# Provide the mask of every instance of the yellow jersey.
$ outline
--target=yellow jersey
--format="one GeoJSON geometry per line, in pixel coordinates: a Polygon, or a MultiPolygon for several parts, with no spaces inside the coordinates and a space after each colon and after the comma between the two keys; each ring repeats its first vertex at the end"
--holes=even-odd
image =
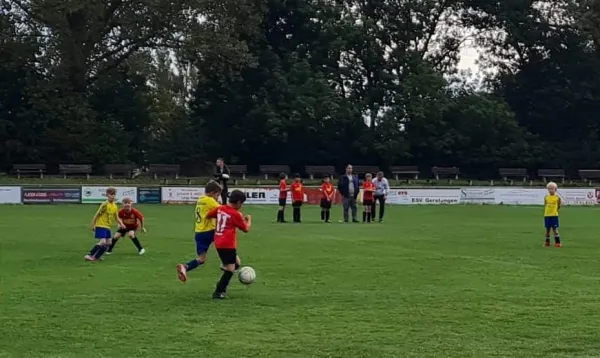
{"type": "Polygon", "coordinates": [[[556,217],[559,215],[559,211],[561,200],[559,196],[555,194],[556,195],[546,195],[544,199],[544,216],[547,217],[556,217]]]}
{"type": "Polygon", "coordinates": [[[195,229],[196,234],[200,232],[214,231],[216,227],[216,220],[206,218],[207,214],[212,210],[220,206],[220,205],[214,198],[207,196],[200,196],[197,202],[195,212],[196,216],[195,229]]]}
{"type": "Polygon", "coordinates": [[[101,204],[96,213],[97,217],[95,225],[97,227],[105,228],[110,229],[112,225],[113,221],[118,219],[118,208],[116,202],[110,202],[106,201],[101,204]]]}

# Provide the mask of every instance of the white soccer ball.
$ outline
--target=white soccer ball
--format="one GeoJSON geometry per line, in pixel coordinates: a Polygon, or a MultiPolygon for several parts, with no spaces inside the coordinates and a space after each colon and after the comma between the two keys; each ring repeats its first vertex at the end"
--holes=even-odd
{"type": "Polygon", "coordinates": [[[256,278],[256,273],[254,269],[252,267],[248,266],[243,266],[245,267],[240,268],[238,274],[239,281],[243,284],[248,285],[252,283],[253,283],[256,278]]]}
{"type": "Polygon", "coordinates": [[[228,179],[231,177],[227,174],[222,174],[222,178],[224,179],[228,179]]]}

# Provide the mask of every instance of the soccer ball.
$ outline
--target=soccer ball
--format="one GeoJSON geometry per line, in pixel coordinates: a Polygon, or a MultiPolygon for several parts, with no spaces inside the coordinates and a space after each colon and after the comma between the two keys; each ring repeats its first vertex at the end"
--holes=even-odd
{"type": "Polygon", "coordinates": [[[251,267],[250,266],[246,266],[241,268],[240,267],[238,274],[239,281],[243,284],[248,285],[252,283],[253,283],[256,278],[256,274],[255,270],[251,267]]]}

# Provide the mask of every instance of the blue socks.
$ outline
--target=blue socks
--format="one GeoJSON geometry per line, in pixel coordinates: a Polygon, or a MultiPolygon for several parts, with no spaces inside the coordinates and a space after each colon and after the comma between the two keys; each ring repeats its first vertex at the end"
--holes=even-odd
{"type": "Polygon", "coordinates": [[[199,262],[197,259],[194,259],[192,260],[186,264],[187,270],[188,271],[190,271],[198,267],[204,263],[199,262]]]}

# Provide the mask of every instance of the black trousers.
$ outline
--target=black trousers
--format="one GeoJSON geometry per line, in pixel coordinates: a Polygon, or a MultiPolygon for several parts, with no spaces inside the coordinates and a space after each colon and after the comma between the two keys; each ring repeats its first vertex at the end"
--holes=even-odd
{"type": "Polygon", "coordinates": [[[227,190],[226,188],[222,190],[221,195],[222,205],[226,205],[228,201],[228,188],[227,190]]]}
{"type": "Polygon", "coordinates": [[[372,217],[375,218],[376,214],[376,206],[378,200],[380,204],[379,216],[379,220],[382,220],[384,215],[385,209],[385,196],[383,195],[374,195],[374,198],[371,209],[372,217]]]}

